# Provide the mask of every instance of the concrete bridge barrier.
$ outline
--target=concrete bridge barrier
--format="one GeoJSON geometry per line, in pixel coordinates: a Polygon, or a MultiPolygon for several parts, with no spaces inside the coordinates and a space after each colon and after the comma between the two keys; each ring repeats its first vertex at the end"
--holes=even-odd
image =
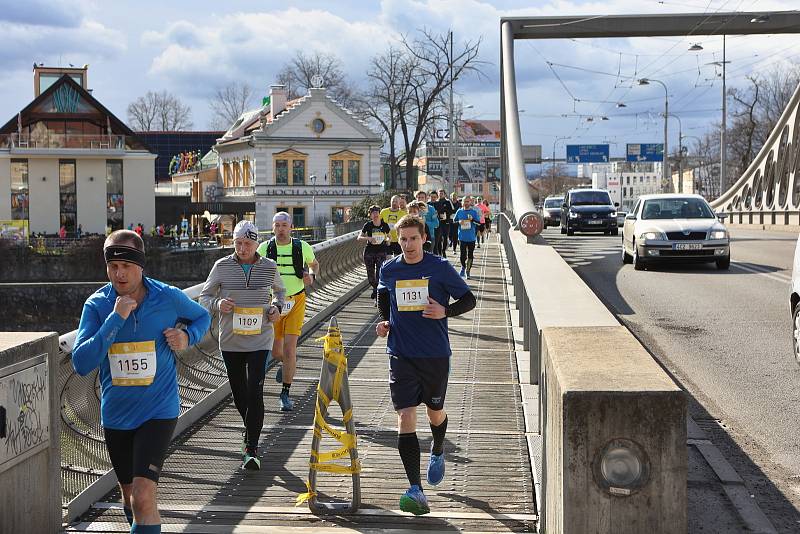
{"type": "Polygon", "coordinates": [[[59,401],[57,391],[58,363],[58,336],[54,333],[0,332],[0,533],[53,533],[61,530],[60,440],[59,401]]]}

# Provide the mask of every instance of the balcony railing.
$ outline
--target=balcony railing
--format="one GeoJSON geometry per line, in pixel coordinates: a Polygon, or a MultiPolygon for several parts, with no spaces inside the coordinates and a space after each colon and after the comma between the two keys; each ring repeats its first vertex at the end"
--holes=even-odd
{"type": "Polygon", "coordinates": [[[112,150],[117,151],[126,149],[126,135],[100,135],[47,133],[31,135],[13,133],[0,135],[0,148],[11,149],[75,149],[98,150],[112,150]]]}

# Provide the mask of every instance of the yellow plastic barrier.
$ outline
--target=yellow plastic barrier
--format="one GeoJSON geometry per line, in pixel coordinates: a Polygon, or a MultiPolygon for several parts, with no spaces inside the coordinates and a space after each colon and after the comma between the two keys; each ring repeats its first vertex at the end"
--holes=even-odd
{"type": "Polygon", "coordinates": [[[347,362],[343,347],[342,338],[336,318],[332,317],[326,335],[318,340],[324,342],[324,353],[319,384],[317,390],[313,435],[309,466],[309,477],[306,483],[308,491],[297,497],[296,506],[307,502],[310,510],[315,513],[355,513],[360,505],[360,475],[361,467],[357,452],[357,438],[354,423],[352,419],[352,406],[349,388],[347,362]],[[317,500],[316,484],[318,472],[341,474],[351,474],[353,483],[353,494],[350,502],[336,502],[324,503],[317,500]],[[336,429],[325,421],[331,401],[337,402],[342,410],[345,429],[336,429]],[[320,452],[320,444],[324,433],[342,444],[339,448],[332,451],[320,452]],[[334,462],[349,458],[349,466],[334,462]]]}

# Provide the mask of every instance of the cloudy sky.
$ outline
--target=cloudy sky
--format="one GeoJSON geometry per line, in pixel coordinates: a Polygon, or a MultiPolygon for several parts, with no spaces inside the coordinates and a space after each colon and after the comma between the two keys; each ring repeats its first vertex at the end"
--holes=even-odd
{"type": "MultiPolygon", "coordinates": [[[[402,34],[412,33],[423,26],[442,33],[452,28],[457,42],[480,39],[486,77],[459,80],[456,89],[466,118],[497,119],[498,115],[499,18],[503,16],[568,15],[789,10],[797,8],[797,0],[623,0],[589,1],[499,0],[358,0],[285,2],[230,0],[224,2],[201,0],[192,1],[0,0],[0,68],[0,120],[5,123],[32,99],[32,62],[53,66],[89,64],[89,81],[96,97],[125,121],[127,104],[149,90],[170,90],[192,107],[195,129],[206,129],[210,115],[207,100],[217,87],[235,80],[245,80],[265,95],[278,70],[296,50],[320,50],[338,55],[354,85],[363,84],[369,59],[402,34]]],[[[672,38],[518,41],[515,49],[524,143],[541,144],[545,155],[550,155],[556,137],[570,136],[569,143],[611,143],[612,155],[623,155],[626,142],[661,142],[664,90],[660,85],[638,86],[633,81],[644,76],[660,80],[668,86],[671,112],[679,115],[688,144],[721,117],[721,82],[722,38],[717,35],[672,38]],[[694,42],[703,45],[701,53],[687,50],[694,42]]],[[[788,61],[800,62],[800,38],[789,36],[732,36],[727,39],[728,86],[745,85],[745,77],[788,61]]],[[[670,144],[677,143],[677,120],[670,120],[670,144]]],[[[557,155],[563,157],[563,141],[559,141],[557,155]]]]}

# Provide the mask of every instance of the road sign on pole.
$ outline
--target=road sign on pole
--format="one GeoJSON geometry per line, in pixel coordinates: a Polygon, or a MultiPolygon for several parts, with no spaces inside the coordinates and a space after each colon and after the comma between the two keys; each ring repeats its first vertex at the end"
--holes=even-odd
{"type": "Polygon", "coordinates": [[[663,161],[663,157],[664,147],[663,143],[637,143],[635,144],[627,144],[626,159],[629,162],[659,162],[663,161]]]}
{"type": "Polygon", "coordinates": [[[609,144],[599,144],[597,145],[566,145],[566,159],[567,163],[603,163],[609,161],[609,144]]]}

